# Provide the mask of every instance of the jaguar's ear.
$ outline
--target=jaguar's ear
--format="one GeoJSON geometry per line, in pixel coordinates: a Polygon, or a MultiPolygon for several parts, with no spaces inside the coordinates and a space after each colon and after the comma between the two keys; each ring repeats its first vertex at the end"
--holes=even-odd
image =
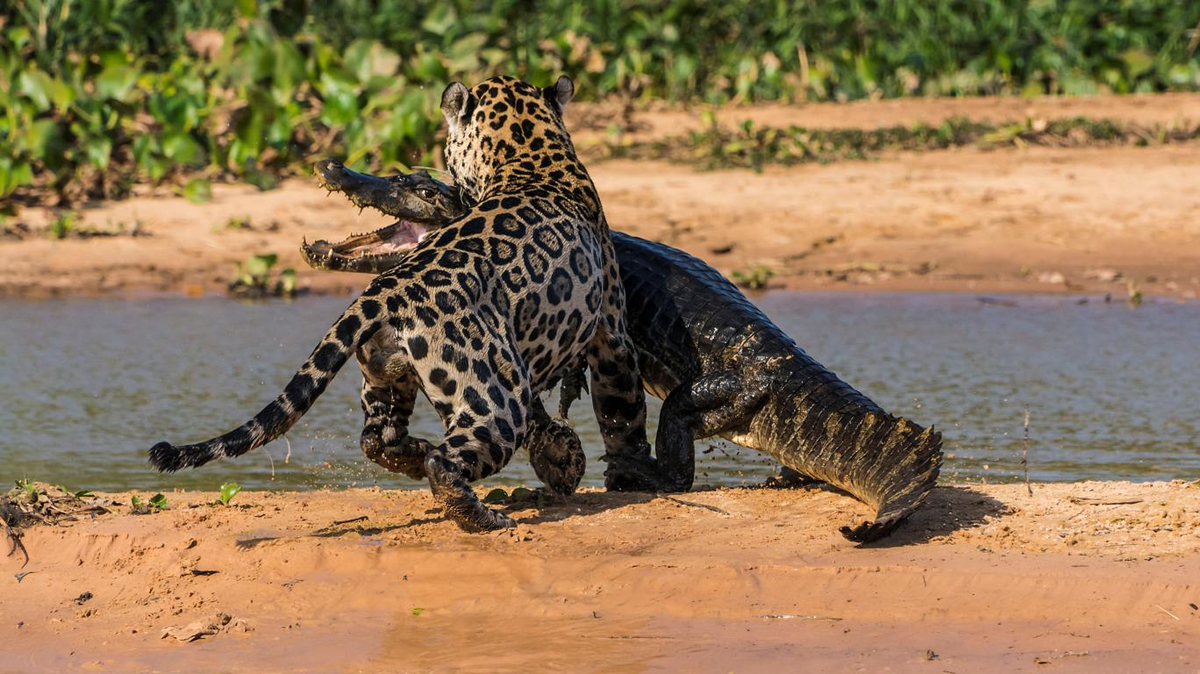
{"type": "Polygon", "coordinates": [[[441,111],[451,131],[458,128],[466,119],[470,106],[471,95],[467,88],[460,82],[456,81],[447,86],[442,95],[441,104],[441,111]]]}
{"type": "Polygon", "coordinates": [[[566,106],[572,99],[575,91],[573,83],[571,79],[565,75],[560,77],[553,86],[542,88],[543,97],[554,110],[561,116],[565,110],[566,106]]]}

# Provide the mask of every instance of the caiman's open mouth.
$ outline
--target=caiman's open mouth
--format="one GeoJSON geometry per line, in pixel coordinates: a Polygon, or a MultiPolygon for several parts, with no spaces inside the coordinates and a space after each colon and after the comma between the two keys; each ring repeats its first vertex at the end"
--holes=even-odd
{"type": "Polygon", "coordinates": [[[305,241],[302,247],[306,260],[312,267],[334,270],[349,270],[368,262],[376,262],[381,259],[398,259],[411,250],[427,235],[429,228],[424,224],[407,220],[401,220],[372,232],[353,235],[337,243],[320,240],[310,244],[305,241]]]}
{"type": "MultiPolygon", "coordinates": [[[[353,235],[337,243],[320,240],[310,244],[304,241],[302,251],[308,264],[315,268],[342,271],[375,271],[389,263],[397,263],[430,232],[430,224],[405,217],[396,222],[371,232],[353,235]]],[[[328,160],[317,163],[314,170],[320,185],[330,192],[341,192],[353,203],[361,208],[371,208],[387,215],[399,216],[400,205],[395,204],[387,179],[359,173],[345,168],[339,161],[328,160]]]]}

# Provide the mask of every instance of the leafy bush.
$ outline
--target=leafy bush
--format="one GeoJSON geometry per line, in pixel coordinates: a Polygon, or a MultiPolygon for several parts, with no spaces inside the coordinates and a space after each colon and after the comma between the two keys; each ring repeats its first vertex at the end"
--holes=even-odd
{"type": "MultiPolygon", "coordinates": [[[[243,180],[265,187],[319,155],[340,154],[356,169],[384,170],[432,161],[438,123],[437,101],[445,82],[506,72],[545,82],[562,71],[575,76],[581,96],[710,101],[831,100],[884,96],[1197,90],[1200,86],[1200,3],[1151,0],[838,0],[833,2],[745,0],[715,3],[698,0],[558,0],[554,2],[435,0],[383,3],[372,0],[182,0],[165,4],[132,0],[26,0],[0,16],[0,198],[75,200],[126,195],[134,181],[181,182],[198,174],[207,179],[243,180]]],[[[188,197],[203,200],[203,188],[195,187],[188,197]]]]}
{"type": "Polygon", "coordinates": [[[237,271],[228,285],[229,292],[234,296],[249,299],[260,299],[268,297],[294,297],[297,292],[295,269],[289,267],[282,269],[276,278],[272,279],[272,270],[278,261],[278,255],[274,253],[253,255],[244,262],[238,264],[237,271]]]}
{"type": "Polygon", "coordinates": [[[703,130],[642,142],[620,142],[589,148],[588,152],[603,157],[664,160],[689,163],[703,169],[748,168],[760,172],[769,164],[792,165],[811,162],[824,163],[842,160],[869,159],[889,150],[927,151],[966,146],[976,146],[982,149],[1031,145],[1064,146],[1095,145],[1130,145],[1143,146],[1200,141],[1200,125],[1184,122],[1147,126],[1083,117],[1003,123],[975,122],[962,118],[952,118],[935,126],[922,123],[873,129],[811,129],[794,125],[787,127],[756,126],[748,119],[733,129],[719,125],[711,114],[703,130]]]}

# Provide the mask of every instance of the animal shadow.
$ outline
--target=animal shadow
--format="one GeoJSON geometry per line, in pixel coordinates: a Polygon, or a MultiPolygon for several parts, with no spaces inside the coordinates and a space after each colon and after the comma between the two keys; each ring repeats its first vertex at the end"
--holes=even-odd
{"type": "Polygon", "coordinates": [[[532,525],[544,523],[561,521],[576,517],[589,517],[610,510],[648,502],[662,496],[652,492],[606,492],[588,491],[576,493],[568,497],[560,497],[548,496],[541,505],[535,502],[518,502],[502,508],[503,512],[517,520],[518,524],[532,525]],[[533,511],[532,516],[526,515],[527,511],[533,511]]]}
{"type": "Polygon", "coordinates": [[[981,526],[988,521],[1012,513],[1010,506],[967,485],[937,486],[922,505],[888,537],[858,546],[866,548],[887,548],[926,543],[934,539],[981,526]]]}

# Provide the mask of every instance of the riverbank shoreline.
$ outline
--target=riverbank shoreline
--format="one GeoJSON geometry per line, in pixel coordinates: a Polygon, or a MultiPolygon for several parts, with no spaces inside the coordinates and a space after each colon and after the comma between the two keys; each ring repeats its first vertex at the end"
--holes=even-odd
{"type": "MultiPolygon", "coordinates": [[[[969,146],[918,152],[882,151],[868,159],[767,167],[760,173],[745,169],[701,171],[687,164],[622,159],[588,161],[612,228],[671,244],[700,257],[727,275],[760,280],[769,288],[976,293],[1076,293],[1123,300],[1138,296],[1190,300],[1200,296],[1200,224],[1194,178],[1200,166],[1200,142],[1178,144],[1025,146],[990,149],[969,146]]],[[[278,255],[276,269],[295,268],[299,288],[315,293],[355,293],[367,284],[366,276],[316,271],[305,266],[299,251],[303,238],[336,240],[390,223],[378,213],[360,212],[339,195],[327,195],[312,178],[293,178],[264,193],[249,185],[214,185],[208,203],[193,203],[167,189],[135,185],[132,199],[83,205],[74,210],[26,206],[9,218],[0,242],[0,298],[90,297],[162,292],[192,296],[224,292],[239,263],[258,253],[278,255]]],[[[926,99],[789,106],[725,107],[715,112],[725,127],[749,119],[759,126],[862,129],[940,122],[956,117],[985,121],[1068,119],[1077,116],[1151,126],[1185,125],[1200,119],[1200,94],[1054,98],[926,99]]],[[[606,105],[584,105],[572,122],[578,144],[654,143],[704,128],[700,109],[623,110],[606,105]]]]}
{"type": "Polygon", "coordinates": [[[804,662],[815,668],[909,671],[1194,671],[1200,660],[1200,489],[1195,482],[1093,482],[1022,485],[942,486],[896,535],[878,544],[856,548],[836,528],[869,515],[864,505],[822,489],[713,489],[668,497],[586,491],[560,503],[508,505],[516,530],[468,535],[443,518],[426,491],[242,492],[227,506],[213,505],[216,493],[168,492],[166,511],[133,515],[129,493],[96,495],[110,513],[54,526],[32,526],[23,537],[31,559],[23,565],[20,553],[0,559],[0,671],[344,671],[506,671],[536,666],[584,671],[757,671],[804,662]],[[214,631],[193,641],[179,640],[197,631],[214,631]]]}

